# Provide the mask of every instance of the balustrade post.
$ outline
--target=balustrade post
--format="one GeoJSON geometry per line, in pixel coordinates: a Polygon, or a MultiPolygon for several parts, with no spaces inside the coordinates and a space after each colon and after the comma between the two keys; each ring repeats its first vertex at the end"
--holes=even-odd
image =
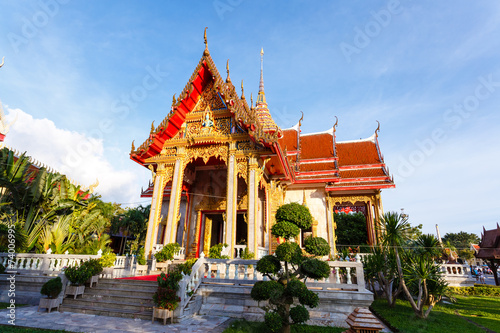
{"type": "Polygon", "coordinates": [[[352,284],[351,277],[351,269],[350,267],[346,267],[347,277],[347,284],[352,284]]]}

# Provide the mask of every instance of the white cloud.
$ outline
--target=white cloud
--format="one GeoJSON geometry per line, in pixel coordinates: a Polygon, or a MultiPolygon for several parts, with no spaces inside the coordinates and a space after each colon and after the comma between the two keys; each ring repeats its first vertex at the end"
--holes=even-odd
{"type": "Polygon", "coordinates": [[[29,114],[19,109],[11,109],[7,107],[6,121],[11,122],[17,115],[17,119],[6,136],[5,144],[10,147],[22,152],[26,151],[28,155],[73,179],[84,186],[88,186],[94,183],[98,179],[99,185],[95,191],[103,196],[103,200],[125,203],[130,203],[144,200],[139,198],[141,180],[138,179],[137,173],[124,169],[119,170],[114,167],[107,158],[102,140],[95,139],[78,132],[57,128],[53,121],[46,119],[35,119],[29,114]]]}

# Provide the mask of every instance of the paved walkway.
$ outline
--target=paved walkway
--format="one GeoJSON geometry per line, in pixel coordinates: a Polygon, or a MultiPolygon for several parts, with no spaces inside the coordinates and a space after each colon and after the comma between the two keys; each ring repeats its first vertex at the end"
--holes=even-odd
{"type": "MultiPolygon", "coordinates": [[[[49,314],[44,310],[37,312],[37,306],[28,306],[16,308],[16,318],[15,322],[16,326],[21,326],[37,328],[42,328],[75,332],[109,333],[132,332],[168,332],[191,333],[219,333],[229,326],[231,319],[227,317],[207,316],[195,316],[178,324],[168,324],[164,326],[159,320],[154,323],[149,320],[134,319],[102,316],[67,312],[61,313],[55,310],[49,314]]],[[[8,324],[8,310],[0,310],[0,317],[1,319],[0,324],[8,324]]]]}

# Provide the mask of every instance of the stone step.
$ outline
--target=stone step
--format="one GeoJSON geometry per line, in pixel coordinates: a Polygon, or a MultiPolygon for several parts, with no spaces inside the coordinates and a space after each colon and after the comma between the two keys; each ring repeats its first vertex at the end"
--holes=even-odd
{"type": "Polygon", "coordinates": [[[63,303],[59,311],[66,312],[64,311],[78,313],[90,314],[115,317],[141,319],[147,320],[151,320],[152,316],[152,310],[146,310],[142,311],[122,309],[112,309],[114,308],[103,309],[90,307],[86,305],[76,304],[69,304],[63,303]]]}
{"type": "Polygon", "coordinates": [[[155,292],[156,292],[157,288],[153,288],[148,291],[139,291],[131,289],[128,290],[124,289],[106,288],[99,286],[91,288],[87,287],[85,289],[85,294],[90,295],[100,295],[105,296],[124,297],[133,296],[137,298],[151,298],[155,292]]]}
{"type": "Polygon", "coordinates": [[[99,279],[98,284],[104,286],[105,288],[124,289],[130,290],[130,288],[134,288],[134,290],[143,290],[147,291],[153,288],[157,288],[158,284],[156,281],[125,280],[113,279],[99,279]]]}
{"type": "Polygon", "coordinates": [[[149,299],[131,299],[109,298],[92,297],[88,297],[88,295],[84,295],[84,297],[75,299],[71,298],[71,297],[64,299],[64,305],[78,305],[85,306],[90,308],[106,310],[109,309],[120,309],[142,311],[147,310],[151,310],[153,306],[153,301],[152,297],[149,299]]]}

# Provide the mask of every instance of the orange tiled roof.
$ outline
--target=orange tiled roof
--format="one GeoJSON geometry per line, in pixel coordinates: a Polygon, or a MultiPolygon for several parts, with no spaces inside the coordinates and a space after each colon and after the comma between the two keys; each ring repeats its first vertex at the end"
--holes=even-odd
{"type": "Polygon", "coordinates": [[[344,170],[340,170],[340,174],[341,178],[351,178],[372,177],[382,177],[386,176],[386,175],[384,171],[380,166],[380,168],[366,169],[356,169],[344,170]]]}
{"type": "Polygon", "coordinates": [[[308,135],[300,135],[301,154],[300,155],[301,159],[308,159],[323,158],[334,157],[333,146],[333,136],[328,133],[318,133],[320,134],[308,135]]]}
{"type": "Polygon", "coordinates": [[[298,132],[294,129],[286,129],[282,130],[283,134],[282,138],[278,139],[278,141],[283,150],[292,151],[296,151],[297,149],[297,138],[298,132]]]}
{"type": "Polygon", "coordinates": [[[350,165],[371,164],[377,164],[382,162],[379,157],[376,146],[375,142],[369,140],[363,141],[342,143],[340,142],[336,144],[336,148],[339,159],[339,167],[350,165]]]}

